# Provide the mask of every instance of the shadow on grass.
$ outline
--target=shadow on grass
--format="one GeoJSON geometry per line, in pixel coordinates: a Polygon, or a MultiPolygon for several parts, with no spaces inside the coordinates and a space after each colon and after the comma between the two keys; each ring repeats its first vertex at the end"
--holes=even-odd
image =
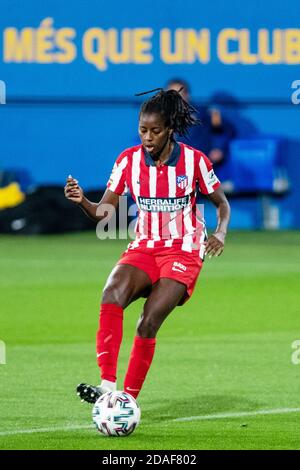
{"type": "Polygon", "coordinates": [[[166,396],[163,401],[151,404],[152,405],[142,407],[142,414],[143,420],[151,420],[152,423],[164,421],[168,421],[179,418],[194,416],[201,416],[221,413],[225,413],[249,411],[255,410],[262,407],[263,403],[255,402],[242,397],[231,395],[199,395],[185,399],[183,398],[176,400],[172,399],[168,400],[166,396]]]}

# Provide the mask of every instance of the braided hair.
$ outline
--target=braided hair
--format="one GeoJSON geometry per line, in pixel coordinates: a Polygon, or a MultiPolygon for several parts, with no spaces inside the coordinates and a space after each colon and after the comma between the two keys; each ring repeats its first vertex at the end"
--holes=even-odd
{"type": "Polygon", "coordinates": [[[196,116],[197,111],[194,107],[184,100],[180,94],[181,88],[179,91],[173,90],[168,90],[166,91],[162,88],[156,88],[156,89],[141,93],[136,94],[135,96],[139,96],[156,91],[159,91],[157,93],[142,104],[140,110],[140,115],[146,113],[155,113],[159,114],[163,117],[166,126],[174,130],[174,133],[185,136],[188,134],[188,127],[199,124],[199,121],[196,116]]]}

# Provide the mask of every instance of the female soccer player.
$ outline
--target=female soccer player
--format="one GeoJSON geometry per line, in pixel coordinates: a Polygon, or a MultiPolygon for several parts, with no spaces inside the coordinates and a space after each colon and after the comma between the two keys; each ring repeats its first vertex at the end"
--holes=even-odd
{"type": "Polygon", "coordinates": [[[104,204],[110,204],[115,210],[120,197],[128,188],[139,209],[135,240],[131,242],[110,274],[103,291],[96,345],[98,364],[101,370],[102,383],[98,386],[80,384],[76,389],[82,401],[94,403],[103,393],[116,390],[116,375],[118,356],[122,338],[123,311],[133,301],[141,297],[147,298],[139,319],[124,383],[124,390],[136,398],[142,387],[154,355],[157,333],[163,322],[176,306],[181,305],[192,295],[205,255],[218,256],[223,252],[230,212],[229,205],[209,160],[202,152],[175,140],[173,134],[186,135],[189,126],[197,124],[193,107],[183,100],[179,92],[171,90],[156,89],[157,93],[142,104],[139,116],[139,133],[142,144],[123,151],[116,161],[104,195],[99,203],[89,202],[75,178],[69,176],[65,188],[65,197],[79,205],[88,216],[97,221],[102,220],[104,204]],[[207,195],[217,208],[218,225],[215,231],[207,240],[204,222],[196,206],[196,192],[198,188],[202,194],[207,195]]]}

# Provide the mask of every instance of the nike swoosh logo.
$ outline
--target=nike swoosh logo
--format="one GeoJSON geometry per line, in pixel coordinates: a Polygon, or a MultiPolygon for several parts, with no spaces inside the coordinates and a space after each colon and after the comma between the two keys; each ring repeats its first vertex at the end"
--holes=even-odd
{"type": "Polygon", "coordinates": [[[98,352],[97,357],[99,357],[104,354],[108,354],[110,352],[101,352],[103,353],[99,353],[98,352]]]}
{"type": "Polygon", "coordinates": [[[172,267],[173,272],[174,271],[177,271],[182,273],[186,272],[184,271],[174,267],[172,267]]]}
{"type": "Polygon", "coordinates": [[[126,387],[126,390],[131,391],[138,391],[141,389],[135,389],[128,387],[126,387]]]}

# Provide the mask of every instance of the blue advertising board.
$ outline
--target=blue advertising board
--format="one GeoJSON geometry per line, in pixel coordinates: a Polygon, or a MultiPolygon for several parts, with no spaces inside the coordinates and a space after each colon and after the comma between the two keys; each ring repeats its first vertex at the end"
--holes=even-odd
{"type": "Polygon", "coordinates": [[[132,97],[135,91],[163,85],[170,75],[183,76],[190,82],[196,98],[205,98],[221,88],[241,100],[288,100],[292,81],[300,64],[300,50],[299,5],[297,1],[263,1],[255,0],[248,2],[215,0],[211,2],[190,0],[154,0],[148,5],[135,0],[130,2],[96,0],[64,2],[57,0],[39,1],[29,0],[25,2],[1,0],[0,30],[1,34],[0,57],[0,78],[10,84],[8,92],[11,97],[132,97]]]}
{"type": "Polygon", "coordinates": [[[191,0],[154,0],[150,3],[133,1],[75,0],[66,3],[59,0],[0,0],[0,168],[21,167],[29,171],[35,183],[63,183],[68,174],[74,174],[85,188],[104,187],[115,159],[122,150],[136,143],[139,99],[134,97],[135,93],[162,86],[171,78],[178,77],[188,80],[194,103],[214,103],[217,98],[222,102],[224,115],[233,121],[241,138],[252,133],[275,134],[286,139],[286,152],[284,156],[291,176],[292,192],[282,204],[284,208],[283,227],[300,226],[300,203],[295,189],[300,186],[300,143],[299,139],[300,85],[300,12],[298,0],[281,1],[255,0],[249,2],[214,0],[210,2],[191,0]]]}

